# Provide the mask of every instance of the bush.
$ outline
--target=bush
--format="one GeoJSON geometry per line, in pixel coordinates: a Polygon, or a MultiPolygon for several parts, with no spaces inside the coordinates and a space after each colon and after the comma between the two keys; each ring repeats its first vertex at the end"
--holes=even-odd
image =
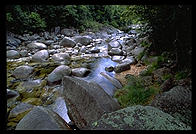
{"type": "Polygon", "coordinates": [[[157,93],[158,93],[159,89],[158,87],[151,85],[153,86],[146,87],[141,83],[143,83],[141,79],[138,77],[130,77],[132,78],[128,80],[128,83],[132,83],[133,84],[129,84],[124,87],[116,92],[115,95],[115,96],[122,107],[126,107],[132,105],[144,105],[148,104],[152,97],[157,93]]]}

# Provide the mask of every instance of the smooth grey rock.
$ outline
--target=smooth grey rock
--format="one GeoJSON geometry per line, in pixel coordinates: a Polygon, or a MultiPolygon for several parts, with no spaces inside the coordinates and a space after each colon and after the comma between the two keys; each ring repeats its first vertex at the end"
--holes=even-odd
{"type": "Polygon", "coordinates": [[[76,43],[74,40],[69,37],[65,37],[60,41],[59,45],[60,43],[60,46],[69,47],[75,47],[76,43]]]}
{"type": "Polygon", "coordinates": [[[49,58],[49,54],[47,50],[41,50],[37,52],[33,55],[32,56],[32,61],[39,62],[44,62],[49,58]]]}
{"type": "Polygon", "coordinates": [[[28,78],[33,71],[34,68],[26,65],[22,65],[24,66],[20,66],[16,68],[13,72],[13,75],[17,78],[21,79],[25,79],[28,78]]]}
{"type": "Polygon", "coordinates": [[[120,56],[114,55],[116,56],[112,56],[112,61],[119,62],[120,62],[126,57],[124,56],[120,56]]]}
{"type": "Polygon", "coordinates": [[[85,45],[89,45],[92,41],[92,38],[89,36],[76,36],[75,35],[74,40],[76,43],[82,43],[80,44],[87,46],[85,45]]]}
{"type": "Polygon", "coordinates": [[[122,47],[118,41],[114,40],[110,42],[109,42],[108,46],[108,50],[112,49],[113,48],[120,48],[121,50],[122,47]]]}
{"type": "Polygon", "coordinates": [[[50,82],[53,82],[61,80],[63,77],[63,76],[68,75],[72,74],[71,73],[71,69],[67,66],[65,65],[61,65],[59,66],[52,71],[48,76],[47,80],[50,82]]]}
{"type": "Polygon", "coordinates": [[[90,52],[93,53],[99,53],[100,51],[100,49],[98,48],[94,47],[90,49],[90,52]]]}
{"type": "Polygon", "coordinates": [[[117,73],[119,73],[130,69],[130,64],[125,62],[126,63],[123,63],[119,64],[114,67],[114,71],[117,73]]]}
{"type": "Polygon", "coordinates": [[[14,36],[9,36],[8,34],[6,42],[7,47],[8,46],[13,46],[18,47],[21,43],[22,42],[18,39],[13,37],[14,36]]]}
{"type": "Polygon", "coordinates": [[[53,60],[58,62],[62,62],[63,60],[63,63],[67,65],[70,64],[71,57],[70,56],[68,53],[56,53],[58,54],[54,54],[52,57],[53,60]]]}
{"type": "Polygon", "coordinates": [[[28,56],[28,51],[26,50],[22,50],[19,52],[22,57],[24,57],[28,56]]]}
{"type": "Polygon", "coordinates": [[[75,68],[73,69],[72,70],[72,75],[79,77],[84,77],[89,74],[87,73],[90,73],[90,70],[86,68],[75,68]]]}
{"type": "Polygon", "coordinates": [[[122,85],[118,80],[104,72],[101,72],[100,74],[110,81],[114,86],[118,89],[122,88],[122,85]]]}
{"type": "Polygon", "coordinates": [[[26,115],[20,121],[17,125],[16,128],[16,130],[70,130],[67,126],[63,119],[55,113],[52,111],[43,107],[39,106],[35,107],[26,115]]]}
{"type": "Polygon", "coordinates": [[[14,50],[8,50],[7,53],[7,58],[12,59],[16,59],[20,57],[20,55],[18,51],[14,50]]]}
{"type": "Polygon", "coordinates": [[[145,106],[137,105],[135,106],[127,107],[114,112],[104,114],[99,120],[95,121],[92,125],[88,127],[92,130],[191,130],[191,128],[187,126],[183,123],[166,113],[165,113],[158,109],[150,106],[145,106]]]}
{"type": "Polygon", "coordinates": [[[134,57],[133,56],[129,56],[131,57],[128,57],[120,62],[121,63],[127,63],[131,65],[134,64],[136,64],[136,61],[134,57]]]}
{"type": "Polygon", "coordinates": [[[93,83],[89,83],[85,81],[78,78],[68,77],[70,76],[65,76],[63,79],[63,85],[64,93],[63,93],[66,103],[68,107],[69,114],[72,119],[76,125],[77,127],[81,129],[90,124],[94,121],[100,118],[103,113],[105,113],[113,111],[118,110],[120,107],[118,103],[112,99],[112,97],[107,94],[98,84],[93,83]]]}
{"type": "Polygon", "coordinates": [[[30,49],[47,49],[47,46],[45,44],[37,42],[33,42],[31,43],[26,46],[30,49]]]}
{"type": "Polygon", "coordinates": [[[108,55],[112,56],[115,55],[121,55],[122,56],[123,55],[123,51],[121,49],[117,48],[111,48],[109,52],[108,51],[108,55]]]}
{"type": "Polygon", "coordinates": [[[35,106],[32,105],[27,103],[23,103],[23,102],[19,104],[14,108],[10,111],[9,118],[14,118],[18,116],[18,115],[30,110],[35,106]]]}

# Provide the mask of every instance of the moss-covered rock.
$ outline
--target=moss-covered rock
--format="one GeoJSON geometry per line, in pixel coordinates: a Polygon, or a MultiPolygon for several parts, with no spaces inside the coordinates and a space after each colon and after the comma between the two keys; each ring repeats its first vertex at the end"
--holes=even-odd
{"type": "Polygon", "coordinates": [[[187,126],[183,123],[176,119],[170,115],[166,113],[165,113],[158,109],[150,106],[145,106],[137,105],[135,106],[129,107],[113,112],[106,114],[105,114],[97,121],[93,123],[92,124],[90,127],[92,130],[98,130],[102,129],[107,130],[153,130],[190,130],[191,128],[187,126]]]}

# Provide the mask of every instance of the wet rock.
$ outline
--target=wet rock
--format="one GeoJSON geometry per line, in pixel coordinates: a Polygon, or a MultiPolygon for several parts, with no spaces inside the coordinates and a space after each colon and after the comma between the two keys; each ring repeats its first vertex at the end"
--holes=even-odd
{"type": "Polygon", "coordinates": [[[55,26],[54,33],[56,35],[60,33],[60,26],[56,27],[55,26]]]}
{"type": "Polygon", "coordinates": [[[20,57],[20,55],[18,51],[14,50],[8,50],[7,53],[7,58],[12,59],[16,59],[20,57]]]}
{"type": "Polygon", "coordinates": [[[103,113],[108,112],[114,111],[120,108],[119,104],[110,97],[101,87],[94,83],[89,83],[85,81],[78,78],[68,77],[70,76],[65,76],[63,79],[63,85],[64,93],[63,93],[66,103],[67,104],[70,117],[77,127],[81,129],[90,124],[94,121],[100,118],[103,113]]]}
{"type": "Polygon", "coordinates": [[[72,69],[72,75],[79,77],[83,77],[87,76],[90,72],[90,70],[86,68],[74,68],[76,69],[72,69]]]}
{"type": "Polygon", "coordinates": [[[122,63],[120,64],[119,64],[114,67],[114,71],[117,73],[119,73],[130,69],[130,64],[126,63],[122,63]]]}
{"type": "Polygon", "coordinates": [[[181,86],[176,86],[174,87],[168,91],[156,96],[155,98],[150,105],[159,109],[165,112],[170,114],[174,117],[185,123],[190,126],[192,126],[192,92],[188,89],[185,88],[181,86]]]}
{"type": "Polygon", "coordinates": [[[87,49],[87,47],[86,46],[82,46],[80,50],[80,53],[86,53],[87,49]]]}
{"type": "Polygon", "coordinates": [[[187,126],[183,123],[179,121],[170,115],[166,113],[165,113],[158,109],[150,106],[145,106],[135,105],[137,106],[133,106],[121,109],[117,111],[106,114],[105,114],[97,121],[93,123],[92,124],[90,127],[91,130],[191,130],[191,128],[187,126]]]}
{"type": "Polygon", "coordinates": [[[32,56],[32,61],[37,62],[44,62],[49,58],[49,54],[47,50],[41,50],[37,52],[33,55],[32,56]]]}
{"type": "Polygon", "coordinates": [[[22,50],[19,52],[22,57],[24,57],[28,56],[28,51],[26,50],[22,50]]]}
{"type": "Polygon", "coordinates": [[[67,107],[65,103],[65,101],[63,97],[59,97],[55,100],[54,104],[50,105],[48,108],[52,110],[52,111],[56,113],[68,123],[71,122],[70,117],[69,119],[67,107]]]}
{"type": "Polygon", "coordinates": [[[117,48],[111,48],[109,52],[108,50],[108,55],[112,56],[115,55],[123,55],[123,51],[121,49],[117,48]]]}
{"type": "Polygon", "coordinates": [[[89,45],[92,41],[92,38],[89,36],[76,36],[75,35],[74,40],[76,43],[82,43],[80,44],[87,46],[85,45],[89,45]]]}
{"type": "Polygon", "coordinates": [[[125,45],[130,46],[132,46],[135,42],[136,44],[136,40],[133,38],[129,39],[128,42],[127,40],[125,45]]]}
{"type": "Polygon", "coordinates": [[[33,42],[29,44],[26,46],[30,49],[47,49],[47,46],[45,44],[36,42],[33,42]]]}
{"type": "Polygon", "coordinates": [[[44,45],[45,43],[48,47],[49,46],[55,42],[54,40],[48,40],[44,41],[44,45]]]}
{"type": "Polygon", "coordinates": [[[131,57],[128,57],[120,62],[121,63],[127,63],[131,65],[134,64],[136,64],[136,61],[134,57],[133,56],[129,56],[131,57]]]}
{"type": "Polygon", "coordinates": [[[34,68],[29,66],[23,65],[25,66],[20,66],[16,68],[13,72],[13,75],[17,78],[21,79],[25,79],[28,78],[33,71],[34,68]]]}
{"type": "Polygon", "coordinates": [[[100,49],[98,48],[94,47],[90,49],[90,52],[93,53],[99,53],[100,51],[100,49]]]}
{"type": "Polygon", "coordinates": [[[124,56],[118,56],[114,55],[116,56],[112,56],[112,61],[119,62],[120,62],[126,57],[124,56]]]}
{"type": "Polygon", "coordinates": [[[69,47],[75,47],[76,43],[74,40],[69,37],[65,37],[60,41],[59,45],[60,43],[60,46],[69,47]]]}
{"type": "Polygon", "coordinates": [[[114,86],[118,89],[122,88],[122,85],[118,80],[104,72],[101,72],[100,74],[110,81],[114,86]]]}
{"type": "Polygon", "coordinates": [[[16,128],[16,130],[70,130],[62,118],[57,115],[57,114],[50,110],[40,106],[39,107],[35,107],[26,115],[24,117],[17,125],[16,128]]]}
{"type": "Polygon", "coordinates": [[[19,96],[19,93],[18,92],[13,90],[7,89],[7,99],[9,99],[19,96]]]}
{"type": "Polygon", "coordinates": [[[64,65],[61,65],[59,66],[52,71],[48,76],[47,80],[50,82],[53,82],[61,80],[63,77],[63,76],[67,75],[66,76],[71,74],[71,70],[68,66],[64,65]]]}
{"type": "Polygon", "coordinates": [[[58,62],[62,62],[67,65],[70,64],[71,57],[70,56],[68,53],[56,53],[58,54],[54,54],[52,57],[53,60],[58,62]]]}
{"type": "Polygon", "coordinates": [[[105,67],[105,70],[109,72],[111,72],[115,69],[114,68],[113,66],[108,66],[110,67],[105,67]]]}
{"type": "Polygon", "coordinates": [[[109,42],[108,46],[108,50],[112,49],[113,48],[120,48],[121,50],[122,47],[119,42],[115,40],[116,41],[112,40],[114,41],[109,42]]]}

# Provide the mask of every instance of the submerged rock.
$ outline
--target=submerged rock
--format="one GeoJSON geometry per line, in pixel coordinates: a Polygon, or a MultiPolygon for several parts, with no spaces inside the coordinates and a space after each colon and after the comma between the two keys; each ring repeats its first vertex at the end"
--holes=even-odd
{"type": "Polygon", "coordinates": [[[137,106],[126,107],[128,108],[121,109],[117,111],[106,114],[103,115],[100,119],[93,123],[92,124],[90,127],[91,130],[190,130],[191,128],[187,126],[183,123],[176,119],[170,115],[166,113],[165,113],[158,109],[150,106],[145,106],[135,105],[137,106]]]}
{"type": "Polygon", "coordinates": [[[23,119],[17,124],[16,129],[17,130],[70,130],[66,123],[62,118],[52,111],[43,107],[39,106],[38,107],[34,107],[27,115],[25,115],[23,119]]]}
{"type": "Polygon", "coordinates": [[[63,79],[63,85],[64,93],[63,93],[66,103],[67,104],[70,117],[72,120],[77,126],[77,127],[81,129],[88,125],[94,121],[100,118],[102,114],[114,111],[120,108],[119,104],[111,97],[97,84],[93,83],[89,83],[85,81],[78,78],[68,77],[70,76],[65,76],[63,79]]]}

